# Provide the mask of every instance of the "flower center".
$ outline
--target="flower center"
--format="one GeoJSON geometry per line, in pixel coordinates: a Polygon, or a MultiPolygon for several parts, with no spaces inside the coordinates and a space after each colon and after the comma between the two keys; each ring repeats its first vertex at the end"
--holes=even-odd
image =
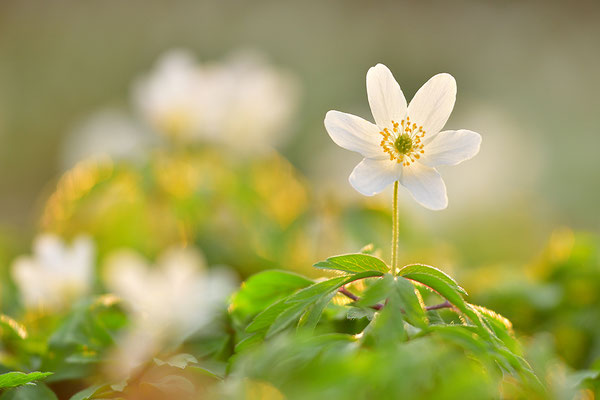
{"type": "Polygon", "coordinates": [[[390,156],[390,160],[396,160],[397,163],[402,163],[405,167],[419,159],[424,152],[424,146],[421,140],[425,135],[423,127],[411,122],[408,116],[399,123],[392,120],[392,130],[385,128],[379,133],[384,137],[380,144],[384,152],[390,156]]]}
{"type": "Polygon", "coordinates": [[[394,146],[398,152],[402,154],[406,154],[409,153],[413,146],[413,144],[412,140],[408,134],[405,133],[399,136],[398,136],[394,143],[394,146]]]}

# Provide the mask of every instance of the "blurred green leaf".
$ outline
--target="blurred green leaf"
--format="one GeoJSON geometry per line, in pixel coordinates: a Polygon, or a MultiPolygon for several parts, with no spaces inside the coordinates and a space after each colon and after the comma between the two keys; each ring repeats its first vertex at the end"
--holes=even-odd
{"type": "Polygon", "coordinates": [[[305,312],[301,318],[298,324],[298,328],[303,330],[310,331],[314,330],[320,319],[324,309],[329,303],[333,297],[337,293],[334,291],[323,296],[310,307],[310,309],[305,312]]]}
{"type": "Polygon", "coordinates": [[[232,301],[233,312],[242,318],[246,318],[257,314],[276,301],[300,289],[312,285],[312,281],[297,274],[291,272],[276,270],[269,270],[254,275],[244,282],[241,289],[236,293],[232,301]]]}
{"type": "Polygon", "coordinates": [[[16,321],[12,318],[4,314],[0,314],[0,335],[10,335],[15,336],[21,339],[25,339],[27,336],[27,332],[24,326],[16,321]]]}
{"type": "Polygon", "coordinates": [[[0,398],[2,400],[58,400],[57,396],[45,385],[40,383],[35,385],[29,385],[23,386],[16,388],[11,389],[5,392],[0,398]]]}
{"type": "Polygon", "coordinates": [[[8,372],[10,373],[0,374],[0,389],[10,388],[19,386],[23,385],[39,380],[43,379],[48,376],[53,374],[50,372],[33,372],[28,374],[20,372],[8,372]]]}

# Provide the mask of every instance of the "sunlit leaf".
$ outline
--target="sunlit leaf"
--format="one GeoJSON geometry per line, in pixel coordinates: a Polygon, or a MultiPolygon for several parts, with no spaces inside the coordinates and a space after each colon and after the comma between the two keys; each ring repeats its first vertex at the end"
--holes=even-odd
{"type": "Polygon", "coordinates": [[[347,254],[338,256],[331,257],[324,261],[314,264],[314,267],[322,269],[328,269],[341,271],[349,273],[358,273],[368,271],[377,271],[382,273],[386,273],[389,271],[389,267],[380,259],[371,255],[363,254],[347,254]]]}
{"type": "Polygon", "coordinates": [[[398,273],[399,276],[405,276],[413,274],[426,274],[431,275],[445,282],[448,286],[452,287],[459,292],[466,295],[467,294],[465,290],[457,284],[455,280],[441,270],[437,268],[421,264],[411,264],[413,265],[408,265],[400,269],[398,273]]]}

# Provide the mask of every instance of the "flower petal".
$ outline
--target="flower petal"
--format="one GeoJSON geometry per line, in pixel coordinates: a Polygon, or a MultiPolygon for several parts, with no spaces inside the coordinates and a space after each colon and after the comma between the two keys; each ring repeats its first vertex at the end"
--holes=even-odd
{"type": "Polygon", "coordinates": [[[413,123],[423,127],[426,132],[425,139],[435,136],[443,128],[453,109],[456,97],[456,83],[454,78],[445,72],[434,76],[425,83],[417,92],[408,107],[408,115],[413,123]]]}
{"type": "Polygon", "coordinates": [[[386,158],[386,155],[380,145],[381,137],[379,133],[380,129],[375,125],[359,117],[334,110],[327,112],[324,123],[327,131],[329,135],[336,144],[345,149],[357,152],[368,158],[379,159],[386,158]]]}
{"type": "Polygon", "coordinates": [[[366,80],[367,86],[368,101],[374,118],[377,125],[381,127],[391,127],[391,120],[398,122],[405,117],[407,110],[407,103],[399,85],[388,68],[382,64],[379,64],[369,69],[366,80]]]}
{"type": "Polygon", "coordinates": [[[478,133],[467,130],[458,130],[456,131],[445,131],[441,132],[425,145],[424,153],[420,161],[424,164],[431,167],[435,167],[443,165],[456,165],[475,156],[479,151],[482,138],[478,133]]]}
{"type": "Polygon", "coordinates": [[[367,196],[371,196],[380,193],[388,185],[401,178],[402,171],[401,164],[388,159],[380,160],[374,160],[365,158],[354,169],[349,178],[351,185],[360,193],[367,196]]]}
{"type": "Polygon", "coordinates": [[[428,167],[418,162],[404,168],[402,177],[400,183],[407,188],[415,200],[423,206],[432,210],[440,210],[447,207],[448,202],[445,185],[439,173],[433,168],[428,167]]]}

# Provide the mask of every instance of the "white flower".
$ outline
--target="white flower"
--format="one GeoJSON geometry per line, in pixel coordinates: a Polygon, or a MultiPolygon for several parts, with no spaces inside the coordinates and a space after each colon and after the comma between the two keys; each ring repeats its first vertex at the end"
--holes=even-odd
{"type": "Polygon", "coordinates": [[[284,141],[285,135],[290,132],[291,121],[297,106],[298,100],[299,86],[294,76],[271,66],[259,54],[248,51],[243,51],[234,54],[221,66],[224,76],[224,86],[216,89],[220,91],[227,90],[227,99],[223,105],[221,118],[216,122],[222,140],[238,150],[256,151],[269,147],[274,147],[284,141]]]}
{"type": "Polygon", "coordinates": [[[82,236],[75,239],[71,246],[67,246],[59,237],[49,234],[38,236],[34,243],[34,256],[23,256],[15,260],[12,266],[12,276],[20,291],[25,306],[30,309],[39,309],[58,310],[67,306],[72,301],[89,292],[93,278],[95,251],[91,239],[82,236]]]}
{"type": "Polygon", "coordinates": [[[149,75],[142,78],[133,86],[133,102],[144,120],[161,133],[185,140],[200,135],[203,121],[205,100],[209,95],[203,86],[201,72],[192,54],[182,50],[172,50],[160,58],[155,68],[149,75]]]}
{"type": "Polygon", "coordinates": [[[188,142],[215,142],[248,153],[273,146],[281,142],[284,134],[289,132],[290,122],[297,105],[298,85],[294,77],[269,65],[257,54],[245,52],[235,54],[223,62],[213,63],[198,63],[190,53],[177,49],[166,54],[159,60],[155,70],[135,84],[133,95],[134,104],[147,122],[160,133],[188,142]]]}
{"type": "Polygon", "coordinates": [[[437,210],[447,208],[446,187],[436,167],[446,165],[454,165],[471,158],[478,153],[481,141],[480,134],[467,130],[451,130],[440,132],[450,115],[456,99],[456,83],[451,75],[443,73],[434,76],[419,89],[408,106],[400,87],[386,66],[378,64],[367,72],[367,91],[369,104],[375,120],[375,124],[353,115],[330,110],[325,117],[325,126],[332,140],[343,148],[360,153],[364,158],[355,168],[349,178],[351,185],[362,194],[369,196],[379,193],[388,185],[396,181],[406,187],[417,202],[429,209],[437,210]]]}
{"type": "Polygon", "coordinates": [[[121,160],[138,161],[142,159],[151,143],[150,137],[145,130],[132,119],[123,113],[115,110],[105,110],[92,115],[80,124],[67,136],[63,145],[62,157],[63,167],[68,169],[74,166],[77,162],[88,159],[102,159],[106,157],[115,160],[121,160]]]}
{"type": "Polygon", "coordinates": [[[164,345],[177,344],[193,333],[207,326],[220,308],[225,307],[226,300],[235,288],[235,280],[229,270],[217,269],[206,270],[202,256],[196,251],[189,249],[172,249],[164,254],[158,261],[156,266],[152,267],[138,254],[130,251],[123,251],[113,254],[107,262],[106,279],[108,288],[121,298],[133,317],[133,327],[129,334],[123,338],[122,353],[118,358],[122,369],[127,370],[149,358],[164,345]]]}

